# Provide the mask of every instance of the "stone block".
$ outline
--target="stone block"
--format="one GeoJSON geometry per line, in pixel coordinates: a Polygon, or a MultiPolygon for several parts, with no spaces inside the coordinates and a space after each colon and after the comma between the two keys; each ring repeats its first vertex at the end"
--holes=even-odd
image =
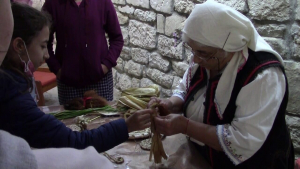
{"type": "Polygon", "coordinates": [[[133,60],[138,63],[142,64],[147,65],[149,61],[150,53],[146,50],[138,48],[132,48],[131,51],[131,55],[133,60]]]}
{"type": "Polygon", "coordinates": [[[273,24],[263,25],[255,24],[256,29],[258,33],[262,36],[266,37],[283,38],[286,30],[286,25],[281,24],[277,25],[279,24],[273,24]]]}
{"type": "Polygon", "coordinates": [[[277,52],[285,59],[286,59],[288,54],[288,50],[284,40],[283,39],[275,38],[270,38],[264,37],[265,41],[277,52]]]}
{"type": "Polygon", "coordinates": [[[130,20],[129,25],[129,30],[130,42],[131,44],[139,46],[146,49],[154,49],[156,46],[156,32],[155,28],[147,24],[142,23],[138,21],[132,20],[130,20]]]}
{"type": "Polygon", "coordinates": [[[129,45],[129,32],[127,27],[125,27],[121,26],[121,31],[123,36],[124,44],[125,45],[129,45]]]}
{"type": "Polygon", "coordinates": [[[147,87],[153,84],[156,84],[154,82],[147,78],[142,78],[140,82],[140,87],[147,87]]]}
{"type": "Polygon", "coordinates": [[[183,60],[182,43],[176,46],[174,46],[174,41],[176,41],[172,38],[169,38],[165,36],[161,35],[158,38],[158,49],[159,53],[163,55],[164,56],[174,59],[183,60]]]}
{"type": "Polygon", "coordinates": [[[188,69],[189,65],[183,62],[172,61],[172,65],[173,71],[174,69],[177,74],[177,76],[183,77],[184,74],[187,69],[188,69]]]}
{"type": "Polygon", "coordinates": [[[112,0],[113,4],[125,5],[126,4],[125,0],[112,0]]]}
{"type": "Polygon", "coordinates": [[[295,15],[295,19],[298,21],[300,21],[300,0],[298,0],[296,1],[297,5],[296,3],[297,8],[295,10],[296,14],[295,15]]]}
{"type": "Polygon", "coordinates": [[[132,88],[139,88],[140,86],[140,84],[141,80],[136,78],[132,78],[132,88]]]}
{"type": "Polygon", "coordinates": [[[289,14],[290,2],[289,0],[277,0],[271,1],[253,0],[249,0],[248,3],[249,9],[250,9],[249,13],[251,18],[253,19],[262,20],[268,20],[281,22],[290,20],[289,14]]]}
{"type": "Polygon", "coordinates": [[[116,88],[114,86],[113,91],[113,99],[114,101],[118,101],[121,96],[121,94],[122,92],[116,88]]]}
{"type": "Polygon", "coordinates": [[[124,62],[122,58],[119,57],[117,61],[117,65],[115,67],[116,70],[122,73],[123,73],[124,69],[124,65],[123,62],[124,62]]]}
{"type": "Polygon", "coordinates": [[[131,58],[131,53],[130,55],[131,52],[129,47],[123,47],[122,51],[121,52],[120,57],[125,60],[130,60],[131,58]]]}
{"type": "Polygon", "coordinates": [[[181,16],[175,13],[173,13],[172,16],[168,17],[166,17],[165,32],[166,35],[169,36],[173,36],[173,33],[177,31],[175,30],[182,30],[184,26],[184,22],[186,19],[186,17],[181,16]]]}
{"type": "Polygon", "coordinates": [[[153,68],[157,69],[166,73],[166,72],[170,70],[170,61],[167,61],[169,60],[163,58],[159,53],[154,52],[154,53],[151,54],[149,60],[149,65],[152,69],[153,68]]]}
{"type": "Polygon", "coordinates": [[[135,9],[134,7],[131,7],[127,5],[125,6],[118,6],[118,11],[126,14],[132,15],[134,13],[135,9]]]}
{"type": "Polygon", "coordinates": [[[284,64],[285,69],[289,85],[289,99],[287,109],[288,113],[300,115],[300,90],[299,86],[300,82],[300,63],[291,61],[285,61],[284,64]]]}
{"type": "Polygon", "coordinates": [[[176,11],[180,13],[190,14],[193,9],[195,4],[194,5],[193,1],[189,0],[175,0],[174,5],[175,12],[176,11]]]}
{"type": "Polygon", "coordinates": [[[250,11],[249,10],[247,6],[247,4],[245,0],[217,0],[215,1],[226,5],[229,6],[242,13],[246,13],[250,11]]]}
{"type": "Polygon", "coordinates": [[[116,83],[116,87],[122,91],[126,89],[131,88],[132,81],[130,77],[128,75],[124,74],[118,74],[117,76],[116,83]]]}
{"type": "Polygon", "coordinates": [[[156,11],[168,14],[172,14],[173,1],[171,0],[150,0],[150,4],[152,8],[156,11]]]}
{"type": "Polygon", "coordinates": [[[156,19],[156,13],[155,13],[151,11],[145,11],[138,9],[137,8],[134,12],[134,17],[139,20],[147,22],[154,22],[156,19]]]}
{"type": "Polygon", "coordinates": [[[150,8],[149,1],[150,0],[126,0],[127,3],[132,5],[138,7],[149,9],[150,8]]]}
{"type": "Polygon", "coordinates": [[[135,61],[129,60],[131,61],[126,62],[124,68],[125,72],[126,72],[130,75],[134,76],[135,77],[141,78],[142,76],[143,69],[143,65],[133,62],[135,61]]]}
{"type": "Polygon", "coordinates": [[[172,96],[172,90],[163,88],[161,88],[160,93],[160,98],[168,98],[172,96]]]}
{"type": "Polygon", "coordinates": [[[147,73],[147,77],[148,77],[156,83],[157,83],[162,86],[168,89],[170,89],[172,86],[174,77],[166,74],[162,72],[158,71],[160,70],[148,68],[147,72],[145,73],[147,73]]]}
{"type": "Polygon", "coordinates": [[[157,14],[157,32],[164,34],[165,33],[164,28],[165,30],[165,17],[161,14],[157,14]]]}
{"type": "Polygon", "coordinates": [[[286,122],[288,127],[290,131],[290,133],[294,147],[294,151],[298,154],[300,153],[300,118],[298,117],[290,116],[286,116],[286,122]]]}
{"type": "Polygon", "coordinates": [[[128,17],[124,15],[119,12],[117,12],[117,15],[119,22],[120,25],[124,25],[128,23],[129,18],[128,17]]]}
{"type": "Polygon", "coordinates": [[[293,40],[294,43],[300,45],[300,29],[299,25],[295,24],[293,24],[291,29],[291,33],[293,40]]]}
{"type": "Polygon", "coordinates": [[[292,51],[293,49],[292,59],[299,61],[300,61],[300,45],[294,44],[293,47],[292,51]]]}

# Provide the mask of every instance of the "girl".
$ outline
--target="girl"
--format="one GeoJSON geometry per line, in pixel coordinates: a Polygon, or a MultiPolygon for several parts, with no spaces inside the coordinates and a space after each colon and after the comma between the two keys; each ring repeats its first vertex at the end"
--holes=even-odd
{"type": "Polygon", "coordinates": [[[34,88],[32,81],[32,75],[36,68],[40,66],[44,60],[49,57],[47,49],[49,34],[50,22],[47,16],[39,11],[26,5],[16,4],[12,4],[12,10],[14,21],[14,28],[11,42],[8,51],[1,67],[1,71],[5,73],[0,73],[0,129],[8,131],[12,134],[23,138],[28,142],[31,147],[39,148],[56,147],[70,147],[83,149],[89,146],[94,146],[97,151],[100,152],[107,150],[127,140],[129,132],[143,129],[150,126],[150,111],[146,110],[138,112],[126,120],[120,119],[101,126],[96,129],[80,132],[74,132],[68,128],[61,122],[50,115],[45,114],[39,110],[30,93],[34,88]]]}

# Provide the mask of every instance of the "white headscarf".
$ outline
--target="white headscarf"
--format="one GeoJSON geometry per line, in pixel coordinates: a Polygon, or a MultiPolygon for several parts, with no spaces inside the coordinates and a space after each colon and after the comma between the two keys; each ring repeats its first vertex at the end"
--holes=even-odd
{"type": "Polygon", "coordinates": [[[256,52],[261,51],[272,53],[283,63],[281,56],[275,51],[269,45],[258,33],[249,19],[245,16],[231,7],[215,2],[213,0],[209,0],[202,4],[195,5],[195,7],[186,21],[183,29],[183,33],[193,40],[202,44],[213,47],[222,49],[228,52],[236,52],[224,70],[217,87],[214,100],[217,106],[219,117],[223,119],[222,115],[229,102],[239,67],[248,59],[248,48],[256,52]]]}

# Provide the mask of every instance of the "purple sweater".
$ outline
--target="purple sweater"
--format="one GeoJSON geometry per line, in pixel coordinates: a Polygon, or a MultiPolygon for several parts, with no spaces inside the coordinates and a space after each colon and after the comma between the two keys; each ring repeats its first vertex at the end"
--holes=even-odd
{"type": "Polygon", "coordinates": [[[50,58],[46,61],[51,71],[56,74],[61,68],[61,81],[68,85],[76,87],[81,87],[95,83],[102,79],[104,75],[101,64],[107,65],[108,70],[117,65],[116,61],[120,54],[124,43],[116,12],[112,3],[111,0],[82,0],[82,3],[78,6],[74,0],[46,0],[42,10],[49,12],[52,17],[53,25],[50,35],[48,47],[50,58]],[[52,46],[54,33],[56,33],[57,44],[55,54],[52,46]],[[109,38],[109,48],[106,40],[105,34],[106,32],[109,38]]]}

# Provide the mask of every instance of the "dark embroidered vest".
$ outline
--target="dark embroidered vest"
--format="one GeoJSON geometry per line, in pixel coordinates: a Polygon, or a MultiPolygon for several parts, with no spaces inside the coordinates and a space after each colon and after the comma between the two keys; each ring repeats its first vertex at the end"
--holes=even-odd
{"type": "MultiPolygon", "coordinates": [[[[200,66],[192,79],[190,87],[185,98],[184,111],[185,112],[188,105],[193,99],[198,90],[207,85],[205,104],[204,119],[203,123],[215,126],[222,124],[230,124],[234,117],[236,109],[235,103],[240,90],[246,85],[254,80],[259,73],[268,68],[273,67],[279,67],[285,75],[285,73],[284,68],[275,56],[266,52],[254,52],[249,49],[249,57],[242,70],[238,72],[230,100],[223,114],[223,118],[219,117],[216,111],[216,107],[214,100],[216,88],[221,75],[209,80],[208,81],[205,69],[200,66]]],[[[224,152],[217,151],[207,146],[202,150],[208,160],[213,168],[243,168],[241,169],[250,168],[260,168],[264,169],[269,168],[294,168],[294,156],[293,147],[285,120],[285,115],[288,99],[288,86],[286,76],[285,76],[286,82],[286,91],[282,102],[277,114],[271,130],[266,140],[262,146],[252,157],[236,166],[230,160],[224,152]]]]}

